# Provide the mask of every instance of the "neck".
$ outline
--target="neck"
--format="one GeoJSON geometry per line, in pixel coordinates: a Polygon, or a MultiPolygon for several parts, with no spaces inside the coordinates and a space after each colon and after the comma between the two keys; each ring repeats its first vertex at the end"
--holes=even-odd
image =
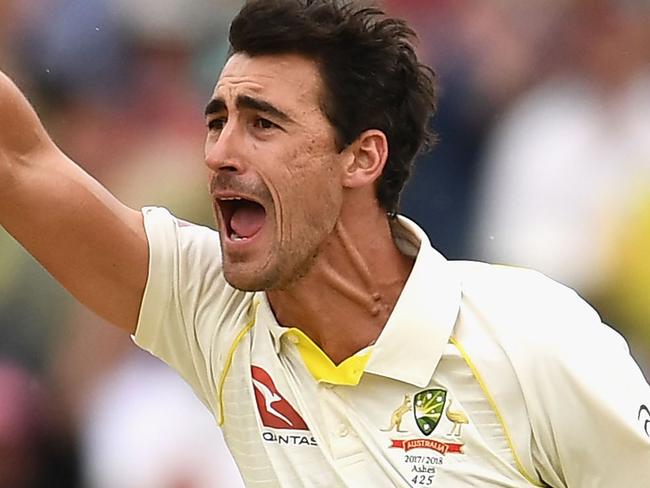
{"type": "Polygon", "coordinates": [[[387,216],[378,208],[373,218],[358,221],[352,226],[343,214],[329,237],[322,247],[314,264],[306,275],[286,289],[267,291],[268,298],[275,315],[280,324],[301,329],[337,364],[375,341],[385,326],[411,270],[413,260],[400,253],[393,241],[387,216]]]}

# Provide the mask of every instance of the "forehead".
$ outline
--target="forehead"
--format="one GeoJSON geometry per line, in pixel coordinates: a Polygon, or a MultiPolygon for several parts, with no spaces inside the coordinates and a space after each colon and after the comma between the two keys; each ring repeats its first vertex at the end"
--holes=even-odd
{"type": "Polygon", "coordinates": [[[317,64],[311,60],[299,55],[291,54],[252,56],[242,53],[236,53],[230,57],[223,69],[215,87],[213,96],[222,98],[227,101],[243,94],[256,95],[285,107],[294,105],[307,104],[315,107],[319,105],[321,90],[321,79],[317,64]]]}

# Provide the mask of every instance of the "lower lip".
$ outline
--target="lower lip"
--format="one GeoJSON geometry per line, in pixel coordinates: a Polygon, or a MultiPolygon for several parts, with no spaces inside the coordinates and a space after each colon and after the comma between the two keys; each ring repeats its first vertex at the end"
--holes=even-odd
{"type": "Polygon", "coordinates": [[[259,241],[263,233],[266,226],[266,222],[253,236],[247,238],[234,240],[228,233],[225,240],[229,247],[237,249],[243,249],[247,246],[253,245],[255,242],[259,241]]]}

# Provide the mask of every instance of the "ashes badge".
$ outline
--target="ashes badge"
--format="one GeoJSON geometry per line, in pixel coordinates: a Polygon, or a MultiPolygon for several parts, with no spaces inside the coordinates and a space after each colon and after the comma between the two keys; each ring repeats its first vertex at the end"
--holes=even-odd
{"type": "Polygon", "coordinates": [[[430,486],[441,468],[452,460],[446,460],[448,455],[463,455],[464,444],[461,440],[462,426],[469,423],[469,419],[461,409],[452,406],[453,401],[445,388],[432,388],[417,392],[414,396],[405,395],[400,405],[392,411],[388,427],[379,430],[390,433],[390,442],[389,449],[401,458],[399,462],[408,472],[408,478],[412,486],[430,486]]]}
{"type": "Polygon", "coordinates": [[[439,423],[446,401],[447,390],[439,389],[429,389],[417,393],[414,397],[414,413],[417,425],[421,432],[427,436],[433,432],[439,423]]]}

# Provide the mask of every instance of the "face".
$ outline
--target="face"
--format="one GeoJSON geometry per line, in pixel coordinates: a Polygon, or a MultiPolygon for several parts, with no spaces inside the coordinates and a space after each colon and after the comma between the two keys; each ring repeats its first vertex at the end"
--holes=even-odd
{"type": "Polygon", "coordinates": [[[342,183],[343,157],[336,148],[334,130],[320,108],[322,84],[316,63],[297,55],[281,55],[250,57],[244,54],[236,54],[231,57],[223,70],[206,111],[208,130],[205,149],[205,160],[210,172],[210,188],[221,241],[224,272],[227,281],[236,288],[249,291],[285,288],[307,273],[340,215],[343,191],[342,183]]]}

